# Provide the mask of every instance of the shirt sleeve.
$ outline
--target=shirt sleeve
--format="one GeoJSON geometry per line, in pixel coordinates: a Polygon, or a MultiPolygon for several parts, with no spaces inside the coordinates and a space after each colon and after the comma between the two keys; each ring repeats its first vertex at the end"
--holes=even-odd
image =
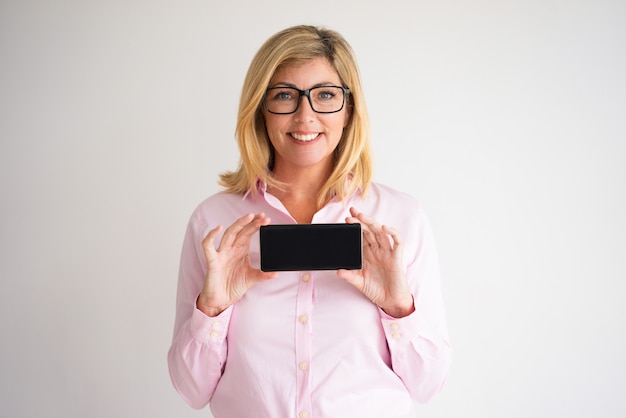
{"type": "Polygon", "coordinates": [[[418,237],[416,249],[407,266],[406,275],[414,298],[415,312],[403,318],[393,318],[380,309],[382,324],[387,340],[391,356],[392,368],[404,383],[413,399],[420,402],[427,402],[444,388],[451,362],[451,352],[441,289],[439,265],[433,236],[425,213],[419,208],[416,229],[418,237]]]}
{"type": "Polygon", "coordinates": [[[200,245],[207,229],[195,213],[191,219],[184,239],[180,265],[176,307],[176,316],[172,343],[168,353],[168,366],[173,385],[184,400],[192,407],[199,409],[207,405],[211,399],[223,372],[227,351],[227,341],[226,336],[232,310],[231,306],[216,317],[209,317],[196,308],[196,302],[206,274],[206,262],[200,245]]]}

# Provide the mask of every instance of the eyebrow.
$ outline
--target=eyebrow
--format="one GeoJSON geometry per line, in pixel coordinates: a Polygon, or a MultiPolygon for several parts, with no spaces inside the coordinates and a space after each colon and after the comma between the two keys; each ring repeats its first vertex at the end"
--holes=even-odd
{"type": "MultiPolygon", "coordinates": [[[[316,84],[309,88],[323,87],[336,86],[341,86],[341,83],[337,84],[338,83],[328,81],[324,81],[316,84]]],[[[278,82],[271,85],[267,88],[284,87],[289,87],[294,88],[300,90],[297,86],[291,83],[283,82],[278,82]]],[[[308,89],[303,89],[306,90],[308,89]]]]}

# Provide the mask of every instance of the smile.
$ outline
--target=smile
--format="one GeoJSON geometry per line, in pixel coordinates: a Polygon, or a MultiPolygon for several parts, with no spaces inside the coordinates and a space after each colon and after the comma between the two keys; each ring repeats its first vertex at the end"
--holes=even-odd
{"type": "Polygon", "coordinates": [[[291,137],[292,137],[297,140],[303,142],[307,142],[311,141],[315,139],[319,136],[319,133],[305,134],[290,133],[291,137]]]}

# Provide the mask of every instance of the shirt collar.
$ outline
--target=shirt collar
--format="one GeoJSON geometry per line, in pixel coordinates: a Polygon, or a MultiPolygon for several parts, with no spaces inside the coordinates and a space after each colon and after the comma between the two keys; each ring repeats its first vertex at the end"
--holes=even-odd
{"type": "MultiPolygon", "coordinates": [[[[251,188],[243,195],[242,200],[246,200],[249,196],[255,192],[257,192],[261,195],[265,196],[267,189],[267,185],[264,181],[257,177],[255,185],[255,189],[251,188]]],[[[353,194],[360,195],[363,193],[361,187],[359,185],[353,194]]],[[[345,183],[347,188],[348,184],[352,179],[352,173],[350,173],[345,183]]],[[[338,200],[337,196],[334,196],[330,202],[338,200]]],[[[347,200],[352,196],[346,196],[347,200]]]]}
{"type": "Polygon", "coordinates": [[[266,183],[259,178],[257,177],[255,185],[255,189],[251,188],[243,195],[242,200],[246,200],[249,196],[255,192],[257,192],[262,195],[265,195],[267,187],[266,183]]]}

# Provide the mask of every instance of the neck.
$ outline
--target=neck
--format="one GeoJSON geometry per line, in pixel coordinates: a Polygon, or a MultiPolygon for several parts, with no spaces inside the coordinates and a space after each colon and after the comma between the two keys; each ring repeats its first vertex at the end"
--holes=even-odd
{"type": "Polygon", "coordinates": [[[286,185],[282,193],[290,196],[299,200],[307,200],[312,199],[316,200],[323,185],[327,180],[333,168],[329,165],[322,167],[306,167],[306,168],[275,166],[273,172],[274,178],[286,185]]]}
{"type": "Polygon", "coordinates": [[[330,174],[330,167],[323,170],[316,170],[311,168],[303,169],[294,169],[282,170],[275,166],[274,174],[274,178],[286,185],[280,189],[271,188],[269,191],[281,201],[297,222],[302,223],[311,223],[314,214],[318,211],[318,198],[320,190],[330,174]]]}

